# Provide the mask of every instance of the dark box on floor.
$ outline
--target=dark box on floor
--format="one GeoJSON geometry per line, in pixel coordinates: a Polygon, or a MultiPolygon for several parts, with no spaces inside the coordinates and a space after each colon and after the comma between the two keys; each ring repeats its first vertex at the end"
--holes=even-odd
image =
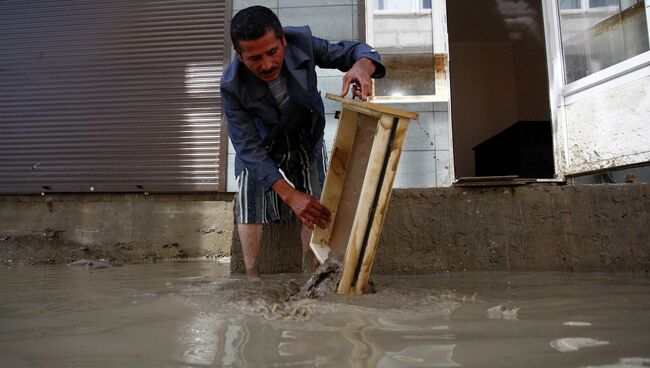
{"type": "Polygon", "coordinates": [[[475,176],[499,176],[516,175],[522,178],[552,178],[554,174],[553,150],[551,124],[547,121],[519,121],[506,129],[473,148],[475,157],[475,176]]]}

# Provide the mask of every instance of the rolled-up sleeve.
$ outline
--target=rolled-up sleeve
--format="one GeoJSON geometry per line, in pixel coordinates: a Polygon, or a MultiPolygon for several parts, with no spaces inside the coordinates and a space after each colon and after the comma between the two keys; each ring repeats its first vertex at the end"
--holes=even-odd
{"type": "Polygon", "coordinates": [[[222,88],[222,101],[224,110],[228,124],[228,133],[237,155],[254,179],[260,183],[267,191],[278,179],[283,178],[276,165],[269,156],[264,146],[255,124],[255,117],[244,109],[238,99],[229,92],[222,88]]]}

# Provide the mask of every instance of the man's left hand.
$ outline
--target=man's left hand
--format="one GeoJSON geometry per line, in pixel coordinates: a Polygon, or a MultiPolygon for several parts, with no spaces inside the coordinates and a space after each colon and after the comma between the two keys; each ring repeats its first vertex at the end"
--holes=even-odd
{"type": "Polygon", "coordinates": [[[372,60],[364,57],[358,60],[354,64],[343,77],[343,87],[340,96],[345,97],[348,93],[352,84],[352,89],[353,97],[355,96],[359,97],[364,102],[368,97],[372,95],[372,81],[371,76],[374,72],[376,68],[372,60]]]}

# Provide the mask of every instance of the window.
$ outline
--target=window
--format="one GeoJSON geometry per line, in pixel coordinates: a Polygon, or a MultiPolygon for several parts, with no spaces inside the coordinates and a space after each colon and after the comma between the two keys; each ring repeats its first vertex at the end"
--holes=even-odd
{"type": "Polygon", "coordinates": [[[390,96],[394,97],[413,96],[422,96],[435,95],[435,88],[436,72],[435,68],[436,62],[434,55],[413,53],[411,54],[386,54],[382,55],[382,62],[386,68],[386,77],[375,80],[375,96],[390,96]]]}
{"type": "Polygon", "coordinates": [[[375,0],[377,1],[375,9],[382,11],[412,12],[422,10],[431,9],[431,0],[375,0]]]}
{"type": "Polygon", "coordinates": [[[619,0],[589,0],[589,8],[593,8],[612,7],[617,7],[621,4],[619,4],[619,0]]]}
{"type": "Polygon", "coordinates": [[[636,3],[643,2],[642,0],[560,0],[559,2],[561,10],[586,11],[594,10],[597,11],[603,10],[603,8],[620,8],[618,7],[626,8],[636,3]]]}
{"type": "Polygon", "coordinates": [[[432,6],[439,6],[430,0],[373,0],[371,4],[370,18],[367,23],[369,31],[367,39],[382,54],[382,61],[388,71],[385,78],[375,80],[375,101],[398,101],[402,102],[443,101],[448,100],[448,88],[444,88],[447,82],[446,73],[447,54],[445,41],[446,33],[441,30],[444,24],[443,11],[432,11],[432,6]]]}
{"type": "Polygon", "coordinates": [[[566,83],[571,83],[599,71],[646,52],[649,50],[647,18],[644,1],[640,0],[559,0],[562,48],[564,53],[565,75],[566,83]]]}
{"type": "Polygon", "coordinates": [[[560,0],[560,8],[561,10],[580,9],[581,7],[581,0],[560,0]]]}

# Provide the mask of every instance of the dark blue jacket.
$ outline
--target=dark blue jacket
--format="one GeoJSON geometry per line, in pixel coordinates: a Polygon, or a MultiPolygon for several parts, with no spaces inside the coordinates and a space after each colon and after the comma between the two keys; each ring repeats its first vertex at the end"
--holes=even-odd
{"type": "MultiPolygon", "coordinates": [[[[282,177],[276,165],[269,156],[265,147],[274,140],[279,131],[276,126],[280,123],[279,110],[266,83],[251,73],[241,61],[235,59],[225,70],[222,76],[220,85],[223,106],[228,124],[228,133],[236,152],[235,167],[235,174],[239,175],[243,168],[247,167],[252,176],[267,189],[276,181],[282,177]]],[[[289,95],[293,102],[308,108],[314,114],[318,114],[312,137],[311,147],[321,147],[318,143],[322,140],[325,124],[324,105],[317,87],[316,65],[322,68],[335,68],[345,72],[360,58],[365,57],[374,61],[377,67],[373,77],[378,78],[385,76],[385,68],[380,64],[380,55],[368,45],[360,42],[344,41],[334,44],[322,39],[312,36],[308,26],[303,27],[288,27],[284,29],[287,42],[287,46],[284,51],[284,61],[283,66],[289,77],[288,82],[289,95]]],[[[311,120],[304,123],[311,124],[311,120]]]]}

